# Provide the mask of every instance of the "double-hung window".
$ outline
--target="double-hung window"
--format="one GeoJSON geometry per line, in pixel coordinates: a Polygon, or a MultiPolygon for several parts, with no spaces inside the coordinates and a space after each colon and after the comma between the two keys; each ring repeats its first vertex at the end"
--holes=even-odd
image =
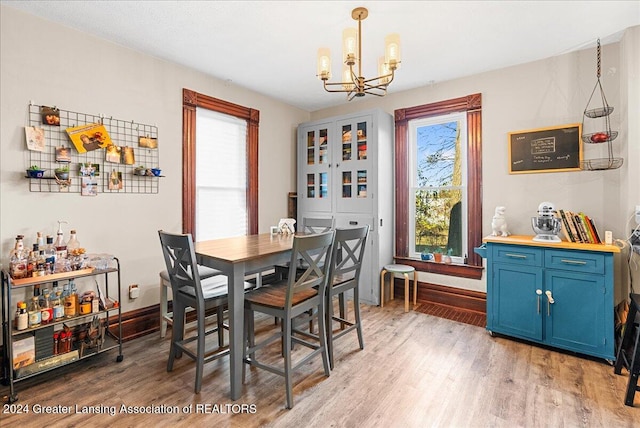
{"type": "Polygon", "coordinates": [[[397,261],[415,266],[418,270],[478,279],[481,275],[482,260],[473,251],[473,247],[482,243],[482,170],[481,147],[482,132],[481,113],[481,93],[468,96],[395,110],[395,186],[396,190],[395,237],[395,257],[397,261]],[[451,255],[453,263],[449,265],[420,261],[420,253],[436,251],[451,255]]]}
{"type": "Polygon", "coordinates": [[[468,253],[467,242],[463,237],[467,235],[467,223],[465,214],[467,210],[467,198],[466,113],[454,113],[409,121],[410,167],[409,210],[411,214],[409,218],[410,256],[418,258],[422,252],[432,253],[437,252],[450,255],[454,263],[462,263],[468,253]]]}

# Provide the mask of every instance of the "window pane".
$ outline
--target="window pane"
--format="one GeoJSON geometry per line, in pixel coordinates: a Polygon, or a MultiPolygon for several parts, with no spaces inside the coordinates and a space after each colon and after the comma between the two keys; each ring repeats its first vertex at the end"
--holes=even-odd
{"type": "Polygon", "coordinates": [[[196,241],[243,235],[247,234],[247,182],[246,121],[206,109],[196,108],[196,131],[196,241]]]}
{"type": "Polygon", "coordinates": [[[434,190],[416,190],[415,195],[415,249],[417,253],[424,252],[439,252],[447,254],[454,256],[463,257],[462,200],[462,190],[451,189],[447,190],[432,189],[434,190]]]}
{"type": "Polygon", "coordinates": [[[458,121],[440,124],[421,126],[416,128],[417,158],[416,185],[419,187],[461,185],[461,174],[460,163],[461,159],[459,139],[460,129],[458,121]]]}

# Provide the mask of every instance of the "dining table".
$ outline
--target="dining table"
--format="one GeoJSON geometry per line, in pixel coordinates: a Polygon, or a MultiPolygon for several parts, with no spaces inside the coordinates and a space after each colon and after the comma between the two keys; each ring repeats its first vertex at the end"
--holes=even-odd
{"type": "Polygon", "coordinates": [[[273,267],[290,261],[293,244],[293,234],[278,234],[265,233],[250,235],[200,241],[195,242],[196,257],[199,264],[222,271],[228,278],[228,314],[230,361],[230,399],[235,400],[240,399],[242,386],[244,310],[244,282],[247,275],[257,273],[259,278],[261,273],[273,267]]]}

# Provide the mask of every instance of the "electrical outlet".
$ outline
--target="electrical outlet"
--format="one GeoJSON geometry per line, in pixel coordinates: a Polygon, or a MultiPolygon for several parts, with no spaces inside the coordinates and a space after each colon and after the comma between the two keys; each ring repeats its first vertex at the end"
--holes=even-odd
{"type": "Polygon", "coordinates": [[[137,284],[133,284],[129,286],[129,298],[131,299],[135,299],[139,297],[139,288],[137,284]]]}

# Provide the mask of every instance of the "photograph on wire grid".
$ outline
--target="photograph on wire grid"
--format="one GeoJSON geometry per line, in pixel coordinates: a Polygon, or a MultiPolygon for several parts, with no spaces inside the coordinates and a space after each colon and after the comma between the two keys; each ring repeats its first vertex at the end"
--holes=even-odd
{"type": "Polygon", "coordinates": [[[67,133],[78,153],[84,153],[95,150],[100,149],[112,144],[110,137],[104,125],[97,123],[93,123],[91,124],[83,125],[74,127],[66,128],[67,133]]]}
{"type": "Polygon", "coordinates": [[[146,136],[144,137],[140,136],[139,139],[139,143],[140,147],[149,148],[153,149],[157,148],[157,138],[153,138],[146,136]]]}
{"type": "Polygon", "coordinates": [[[70,149],[69,147],[63,146],[58,146],[60,147],[56,147],[56,162],[65,163],[69,163],[71,162],[70,149]]]}
{"type": "Polygon", "coordinates": [[[60,126],[60,112],[56,107],[52,107],[42,106],[40,110],[41,115],[43,124],[55,126],[60,126]]]}
{"type": "Polygon", "coordinates": [[[98,183],[96,178],[91,176],[84,176],[80,179],[82,180],[81,185],[81,196],[97,196],[97,190],[98,183]]]}
{"type": "Polygon", "coordinates": [[[123,163],[127,165],[131,165],[135,164],[135,160],[134,151],[133,147],[128,147],[126,146],[121,148],[121,163],[123,163]]]}
{"type": "Polygon", "coordinates": [[[45,133],[43,128],[30,126],[25,128],[25,133],[27,146],[29,150],[43,152],[45,149],[45,133]]]}
{"type": "Polygon", "coordinates": [[[122,173],[120,171],[112,170],[111,174],[110,172],[110,177],[108,187],[109,190],[121,190],[123,187],[122,173]]]}
{"type": "Polygon", "coordinates": [[[99,176],[100,174],[100,164],[94,163],[80,163],[79,166],[79,173],[78,175],[85,177],[90,177],[99,176]]]}
{"type": "Polygon", "coordinates": [[[105,160],[108,162],[116,163],[120,163],[121,161],[121,147],[111,144],[106,147],[106,151],[105,160]]]}

